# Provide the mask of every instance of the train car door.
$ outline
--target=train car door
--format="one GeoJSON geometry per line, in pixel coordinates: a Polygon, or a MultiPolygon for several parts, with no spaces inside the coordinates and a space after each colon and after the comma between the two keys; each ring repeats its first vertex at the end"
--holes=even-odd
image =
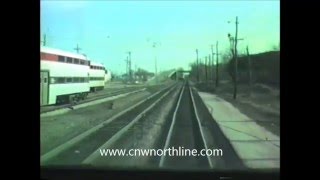
{"type": "Polygon", "coordinates": [[[48,83],[49,79],[49,73],[45,71],[41,71],[40,74],[40,103],[41,107],[43,105],[47,105],[48,103],[48,98],[49,96],[48,91],[49,81],[48,83]]]}

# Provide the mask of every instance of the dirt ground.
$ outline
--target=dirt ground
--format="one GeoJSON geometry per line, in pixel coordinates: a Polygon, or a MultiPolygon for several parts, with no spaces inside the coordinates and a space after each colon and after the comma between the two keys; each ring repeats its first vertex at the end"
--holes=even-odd
{"type": "Polygon", "coordinates": [[[273,133],[278,136],[280,136],[280,89],[263,84],[254,84],[250,90],[249,86],[246,84],[242,84],[238,85],[238,91],[236,100],[233,99],[233,83],[226,81],[219,83],[219,85],[217,89],[213,83],[207,86],[203,84],[198,85],[197,87],[199,90],[216,94],[227,101],[231,103],[236,107],[243,113],[249,117],[254,120],[260,125],[273,133]]]}

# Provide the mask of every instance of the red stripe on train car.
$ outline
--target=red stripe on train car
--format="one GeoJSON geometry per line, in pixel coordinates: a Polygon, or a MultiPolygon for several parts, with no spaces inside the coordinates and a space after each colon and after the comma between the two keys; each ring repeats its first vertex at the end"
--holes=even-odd
{"type": "Polygon", "coordinates": [[[58,61],[58,56],[53,54],[43,53],[41,53],[41,60],[52,61],[58,61]]]}

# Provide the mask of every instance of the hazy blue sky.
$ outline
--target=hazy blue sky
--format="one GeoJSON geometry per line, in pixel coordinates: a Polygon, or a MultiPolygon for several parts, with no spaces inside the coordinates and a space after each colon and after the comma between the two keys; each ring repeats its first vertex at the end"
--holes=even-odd
{"type": "Polygon", "coordinates": [[[239,17],[239,38],[246,38],[239,43],[239,51],[243,51],[247,44],[253,54],[269,50],[275,45],[279,45],[280,39],[280,4],[278,0],[261,1],[257,0],[243,1],[220,1],[216,0],[206,1],[112,1],[105,0],[87,1],[41,0],[41,37],[45,32],[47,36],[47,46],[75,52],[76,43],[82,48],[81,52],[86,54],[95,61],[104,63],[108,68],[115,72],[125,72],[125,60],[127,51],[132,51],[132,59],[133,65],[154,71],[154,53],[151,42],[160,42],[157,51],[159,69],[164,70],[179,67],[188,68],[190,62],[196,59],[195,49],[198,48],[201,59],[210,53],[210,44],[214,44],[219,40],[219,49],[224,52],[230,45],[226,34],[235,32],[235,16],[239,17]],[[229,19],[234,23],[228,24],[229,19]]]}

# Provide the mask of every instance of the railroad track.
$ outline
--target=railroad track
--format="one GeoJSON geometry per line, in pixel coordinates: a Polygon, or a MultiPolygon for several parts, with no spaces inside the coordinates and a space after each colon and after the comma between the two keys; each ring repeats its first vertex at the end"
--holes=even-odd
{"type": "MultiPolygon", "coordinates": [[[[189,149],[191,150],[196,149],[198,153],[203,149],[207,149],[206,141],[203,133],[201,124],[199,118],[196,116],[194,107],[195,107],[194,101],[191,90],[187,84],[182,88],[179,97],[172,119],[170,127],[165,143],[164,149],[167,149],[173,147],[176,149],[183,147],[185,149],[189,149]]],[[[173,168],[189,169],[193,168],[193,169],[197,168],[204,169],[212,168],[212,163],[210,158],[206,156],[180,156],[161,156],[159,167],[172,169],[173,168]]]]}
{"type": "Polygon", "coordinates": [[[108,90],[106,89],[102,91],[99,91],[95,93],[90,93],[88,97],[85,99],[75,104],[69,104],[71,103],[66,104],[50,106],[44,106],[40,108],[40,114],[42,114],[59,110],[73,107],[73,106],[87,103],[95,101],[101,99],[107,98],[124,94],[131,93],[139,92],[147,88],[156,88],[161,86],[165,86],[165,84],[161,84],[157,85],[144,86],[134,87],[128,87],[124,89],[116,90],[113,89],[109,92],[105,92],[108,90]]]}
{"type": "MultiPolygon", "coordinates": [[[[41,164],[44,165],[99,165],[101,158],[100,149],[113,149],[113,147],[124,147],[128,148],[128,144],[123,144],[123,142],[132,143],[135,128],[142,126],[145,122],[149,121],[148,116],[149,112],[153,112],[161,106],[166,105],[161,103],[165,97],[170,98],[169,94],[177,94],[177,99],[171,108],[172,109],[165,120],[157,140],[159,143],[154,144],[152,148],[159,149],[166,149],[174,147],[176,149],[181,148],[200,151],[204,149],[222,149],[223,153],[219,157],[211,156],[171,156],[151,157],[148,163],[149,167],[166,169],[191,170],[197,169],[204,170],[230,169],[237,170],[246,168],[228,140],[210,114],[194,89],[187,83],[182,84],[180,83],[166,88],[156,93],[144,100],[93,128],[81,134],[65,143],[46,153],[41,155],[41,164]],[[177,88],[181,88],[178,93],[174,93],[177,88]]],[[[112,165],[112,161],[106,163],[112,165]]]]}
{"type": "Polygon", "coordinates": [[[105,93],[90,94],[87,99],[85,99],[81,101],[76,104],[64,104],[60,105],[48,106],[41,107],[40,114],[46,113],[62,109],[71,107],[75,105],[78,105],[94,101],[101,99],[115,96],[127,93],[133,92],[137,92],[142,90],[145,88],[138,87],[140,88],[136,88],[124,89],[118,90],[105,93]]]}
{"type": "Polygon", "coordinates": [[[97,149],[101,148],[103,146],[107,146],[118,140],[117,139],[125,132],[143,117],[145,113],[149,111],[158,103],[178,86],[176,83],[157,92],[146,99],[123,111],[109,119],[77,136],[63,144],[57,147],[46,153],[41,155],[41,165],[57,165],[61,164],[66,165],[72,165],[87,164],[94,160],[98,155],[97,149]]]}
{"type": "Polygon", "coordinates": [[[166,139],[161,148],[166,149],[174,147],[176,149],[180,148],[192,150],[196,150],[198,155],[198,156],[184,155],[168,156],[161,156],[159,163],[159,167],[163,169],[193,170],[197,169],[201,170],[220,169],[224,170],[229,169],[237,170],[246,168],[228,140],[223,133],[216,122],[208,111],[203,102],[200,98],[195,89],[192,88],[187,82],[181,91],[174,110],[171,117],[170,126],[168,126],[165,137],[166,139]],[[221,150],[220,155],[218,155],[220,151],[216,151],[216,155],[199,156],[199,153],[202,149],[209,150],[221,150]]]}
{"type": "Polygon", "coordinates": [[[92,99],[96,100],[100,98],[105,98],[105,96],[110,97],[108,96],[113,96],[118,95],[122,93],[125,93],[141,89],[153,87],[159,87],[167,84],[159,84],[157,85],[139,85],[135,87],[126,87],[122,89],[119,90],[117,87],[115,91],[113,88],[105,88],[104,90],[89,94],[88,98],[92,98],[92,99]],[[107,91],[110,90],[110,92],[107,91]]]}

